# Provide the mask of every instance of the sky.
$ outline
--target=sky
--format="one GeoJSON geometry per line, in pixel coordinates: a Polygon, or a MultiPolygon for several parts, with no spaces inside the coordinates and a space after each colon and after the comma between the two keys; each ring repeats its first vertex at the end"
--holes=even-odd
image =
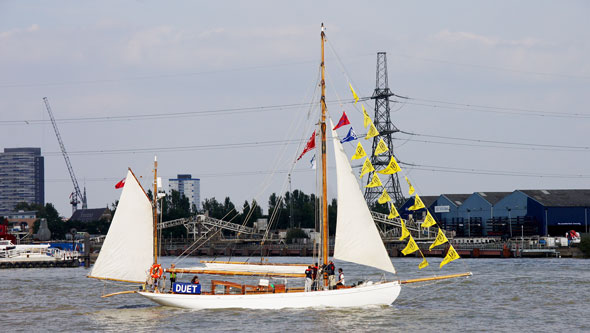
{"type": "MultiPolygon", "coordinates": [[[[350,82],[361,97],[370,97],[375,87],[376,52],[387,52],[389,87],[395,94],[409,98],[393,98],[391,119],[403,133],[396,133],[393,150],[420,195],[525,189],[567,189],[590,188],[588,128],[590,121],[587,98],[590,85],[590,3],[583,1],[305,1],[289,2],[267,1],[12,1],[0,0],[0,149],[12,147],[41,147],[45,160],[45,197],[63,216],[70,216],[69,196],[73,187],[42,98],[47,96],[80,186],[87,188],[89,208],[105,207],[116,201],[121,193],[113,187],[131,167],[146,188],[151,185],[154,154],[158,156],[160,174],[167,188],[167,179],[186,173],[201,180],[201,198],[229,198],[240,208],[245,200],[256,198],[264,208],[270,194],[288,191],[287,173],[317,123],[317,84],[320,55],[320,23],[327,25],[326,61],[328,110],[335,121],[346,110],[357,133],[363,133],[360,103],[351,104],[350,82]]],[[[309,193],[315,192],[315,175],[308,165],[313,153],[307,153],[292,171],[291,187],[309,193]]],[[[370,100],[363,103],[372,115],[374,107],[370,100]]],[[[335,182],[329,182],[331,197],[336,193],[335,182]]],[[[370,141],[361,140],[366,150],[370,150],[370,141]]],[[[345,147],[352,155],[353,145],[345,147]]]]}

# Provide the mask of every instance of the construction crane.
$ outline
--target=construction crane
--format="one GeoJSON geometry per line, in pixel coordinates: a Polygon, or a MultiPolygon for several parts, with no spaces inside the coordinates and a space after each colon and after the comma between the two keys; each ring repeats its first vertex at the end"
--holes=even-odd
{"type": "Polygon", "coordinates": [[[70,203],[72,206],[72,213],[76,211],[78,203],[82,202],[82,208],[87,209],[86,189],[84,189],[84,193],[82,194],[76,178],[68,155],[64,145],[60,134],[47,97],[44,97],[43,100],[50,117],[55,133],[57,138],[65,161],[72,181],[74,187],[74,191],[70,194],[70,203]]]}

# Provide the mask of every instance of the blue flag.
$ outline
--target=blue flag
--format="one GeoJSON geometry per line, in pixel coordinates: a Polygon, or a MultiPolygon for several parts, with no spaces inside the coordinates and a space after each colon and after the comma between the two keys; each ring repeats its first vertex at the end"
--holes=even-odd
{"type": "Polygon", "coordinates": [[[358,138],[352,127],[351,127],[348,133],[340,142],[343,143],[351,141],[357,140],[358,138]]]}

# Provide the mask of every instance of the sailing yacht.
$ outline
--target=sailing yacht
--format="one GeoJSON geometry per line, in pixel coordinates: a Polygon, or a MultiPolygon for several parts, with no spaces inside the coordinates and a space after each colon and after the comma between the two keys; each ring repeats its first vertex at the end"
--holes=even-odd
{"type": "MultiPolygon", "coordinates": [[[[325,287],[315,291],[305,291],[301,288],[290,288],[283,284],[271,284],[264,278],[257,286],[224,281],[212,281],[211,290],[197,294],[160,292],[157,288],[111,294],[136,293],[158,304],[189,309],[209,309],[232,308],[267,309],[320,307],[359,307],[373,305],[391,305],[400,293],[402,282],[397,280],[366,281],[356,286],[333,289],[328,288],[327,275],[320,282],[325,287]]],[[[163,270],[157,260],[157,236],[155,215],[157,211],[131,170],[129,170],[117,209],[98,259],[88,277],[145,284],[149,278],[156,279],[162,276],[163,270]]],[[[336,131],[332,130],[332,141],[335,158],[338,203],[336,232],[333,258],[344,261],[377,268],[390,276],[396,272],[372,217],[358,182],[336,131]]],[[[324,49],[325,33],[322,24],[321,37],[321,110],[320,129],[322,178],[321,211],[322,244],[320,254],[320,264],[328,264],[328,216],[326,168],[327,125],[326,121],[324,49]]],[[[233,271],[219,270],[213,265],[203,268],[173,268],[165,271],[175,273],[199,273],[221,275],[240,275],[270,277],[292,277],[303,275],[284,272],[277,272],[271,269],[260,271],[246,269],[233,271]]],[[[158,193],[156,180],[154,180],[154,193],[158,193]]]]}

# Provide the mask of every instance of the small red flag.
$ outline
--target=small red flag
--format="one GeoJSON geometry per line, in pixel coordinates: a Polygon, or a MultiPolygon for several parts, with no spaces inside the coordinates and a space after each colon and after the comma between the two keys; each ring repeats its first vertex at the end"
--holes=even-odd
{"type": "Polygon", "coordinates": [[[301,154],[297,159],[297,161],[302,158],[303,155],[307,152],[315,148],[315,138],[316,132],[314,131],[311,137],[308,141],[306,145],[306,146],[301,154]]]}
{"type": "Polygon", "coordinates": [[[123,179],[116,184],[115,187],[117,189],[124,187],[125,183],[126,178],[125,180],[125,178],[123,179]]]}
{"type": "Polygon", "coordinates": [[[343,126],[350,124],[350,122],[347,117],[346,113],[343,110],[343,113],[338,123],[333,129],[334,130],[335,130],[343,126]]]}

